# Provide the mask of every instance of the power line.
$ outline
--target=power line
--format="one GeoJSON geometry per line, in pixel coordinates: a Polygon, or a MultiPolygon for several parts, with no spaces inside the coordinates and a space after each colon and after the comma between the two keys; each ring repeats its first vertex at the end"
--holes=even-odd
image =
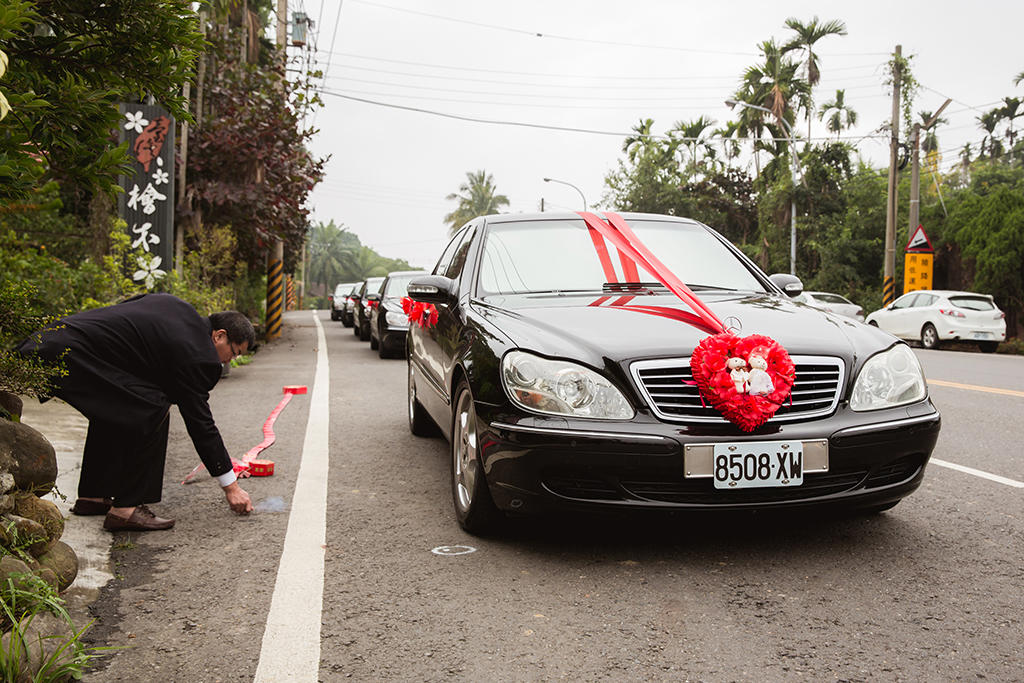
{"type": "Polygon", "coordinates": [[[662,50],[688,53],[759,57],[758,53],[711,50],[670,46],[634,43],[584,38],[547,33],[473,21],[387,5],[366,0],[349,0],[355,3],[403,13],[411,14],[449,22],[462,24],[536,38],[595,44],[605,47],[612,46],[662,50]]]}
{"type": "MultiPolygon", "coordinates": [[[[324,90],[324,94],[344,99],[382,107],[408,111],[457,120],[494,125],[502,125],[568,132],[575,132],[618,137],[641,137],[653,139],[695,142],[702,142],[703,138],[652,134],[641,134],[636,131],[621,132],[573,127],[558,126],[506,120],[487,119],[449,113],[352,96],[341,93],[324,90]]],[[[788,138],[775,138],[733,137],[729,140],[743,141],[748,140],[763,140],[788,141],[788,138]]],[[[869,134],[860,139],[886,136],[869,134]]]]}

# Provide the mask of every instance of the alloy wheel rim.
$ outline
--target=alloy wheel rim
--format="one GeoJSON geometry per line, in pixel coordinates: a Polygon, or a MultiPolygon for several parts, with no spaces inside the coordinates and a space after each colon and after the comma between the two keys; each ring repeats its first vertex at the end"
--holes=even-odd
{"type": "Polygon", "coordinates": [[[933,346],[936,340],[936,333],[933,328],[929,327],[924,330],[924,341],[925,345],[930,347],[933,346]]]}
{"type": "Polygon", "coordinates": [[[476,421],[471,398],[469,392],[465,392],[461,395],[458,405],[456,417],[457,434],[453,437],[453,467],[457,500],[460,508],[464,513],[471,507],[477,468],[473,466],[477,456],[476,421]]]}

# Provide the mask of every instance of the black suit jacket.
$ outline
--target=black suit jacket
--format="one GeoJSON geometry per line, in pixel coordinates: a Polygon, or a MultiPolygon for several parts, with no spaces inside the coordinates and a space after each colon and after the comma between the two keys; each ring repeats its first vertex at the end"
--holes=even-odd
{"type": "Polygon", "coordinates": [[[146,435],[159,425],[171,404],[176,404],[202,462],[213,477],[227,472],[232,466],[208,404],[209,392],[220,378],[222,369],[211,335],[211,323],[189,304],[169,294],[156,293],[139,296],[119,304],[76,313],[34,335],[18,348],[23,355],[35,355],[52,362],[63,356],[69,374],[57,380],[53,394],[65,400],[88,418],[112,424],[132,435],[146,435]]]}

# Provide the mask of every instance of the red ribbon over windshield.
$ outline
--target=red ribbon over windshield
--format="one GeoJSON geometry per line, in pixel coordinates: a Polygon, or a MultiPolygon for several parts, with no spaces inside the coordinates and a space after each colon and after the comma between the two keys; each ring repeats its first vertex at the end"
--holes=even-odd
{"type": "MultiPolygon", "coordinates": [[[[679,320],[702,327],[713,333],[723,333],[727,331],[721,320],[674,274],[644,245],[621,216],[612,212],[605,212],[606,221],[589,212],[578,212],[590,230],[596,246],[598,237],[594,231],[610,241],[619,252],[627,277],[636,277],[636,264],[642,267],[657,280],[677,296],[693,310],[693,314],[667,307],[653,306],[631,306],[627,308],[679,320]],[[631,267],[626,266],[627,259],[631,261],[631,267]]],[[[602,243],[598,252],[604,266],[607,275],[607,251],[602,243]]]]}

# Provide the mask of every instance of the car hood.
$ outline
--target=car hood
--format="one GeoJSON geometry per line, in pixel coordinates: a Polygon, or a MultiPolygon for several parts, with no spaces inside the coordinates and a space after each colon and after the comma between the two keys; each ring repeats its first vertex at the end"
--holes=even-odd
{"type": "MultiPolygon", "coordinates": [[[[629,309],[629,305],[612,305],[621,298],[571,295],[516,295],[512,296],[492,296],[475,301],[481,315],[504,333],[515,347],[554,357],[576,358],[595,367],[645,358],[689,356],[696,345],[710,333],[681,321],[629,309]]],[[[869,355],[891,346],[896,341],[890,335],[842,316],[767,294],[703,293],[698,294],[718,318],[740,335],[763,334],[777,341],[792,355],[830,355],[844,358],[850,366],[858,365],[869,355]]],[[[646,295],[631,298],[628,303],[637,306],[660,306],[690,312],[690,308],[673,295],[646,295]]]]}

